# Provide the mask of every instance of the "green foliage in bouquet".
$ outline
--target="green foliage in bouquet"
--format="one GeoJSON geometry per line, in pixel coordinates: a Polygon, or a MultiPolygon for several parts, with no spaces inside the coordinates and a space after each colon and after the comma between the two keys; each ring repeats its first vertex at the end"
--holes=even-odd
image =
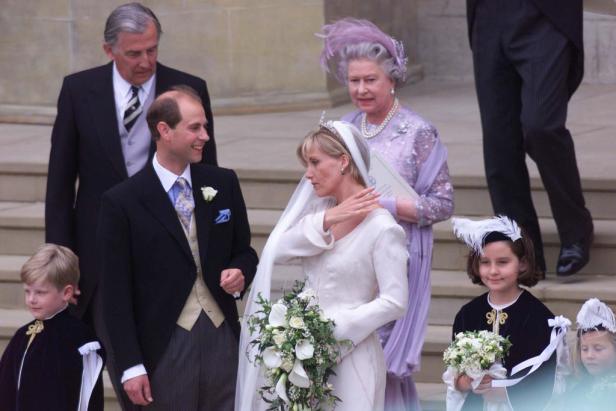
{"type": "Polygon", "coordinates": [[[247,322],[250,332],[258,335],[250,344],[258,349],[253,361],[263,366],[265,370],[266,383],[259,389],[259,394],[269,405],[268,410],[287,411],[297,411],[320,410],[325,406],[332,406],[340,400],[333,394],[333,386],[327,382],[330,375],[334,374],[333,368],[341,359],[341,348],[351,343],[337,341],[333,336],[335,322],[324,317],[313,290],[304,288],[304,282],[296,282],[292,290],[286,293],[274,304],[260,295],[256,298],[261,309],[248,318],[247,322]]]}
{"type": "Polygon", "coordinates": [[[467,331],[456,334],[454,340],[444,353],[443,358],[446,366],[455,368],[459,373],[470,375],[476,374],[482,370],[488,370],[493,363],[504,359],[512,345],[508,337],[503,337],[490,331],[484,330],[479,331],[467,331]]]}

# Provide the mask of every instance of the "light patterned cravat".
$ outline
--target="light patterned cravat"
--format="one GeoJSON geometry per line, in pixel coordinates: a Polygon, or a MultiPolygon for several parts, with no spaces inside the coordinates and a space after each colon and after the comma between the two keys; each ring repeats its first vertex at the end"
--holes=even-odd
{"type": "Polygon", "coordinates": [[[189,231],[191,218],[194,208],[194,201],[192,191],[187,182],[183,177],[179,177],[174,184],[178,187],[178,191],[174,205],[179,218],[186,231],[189,231]]]}

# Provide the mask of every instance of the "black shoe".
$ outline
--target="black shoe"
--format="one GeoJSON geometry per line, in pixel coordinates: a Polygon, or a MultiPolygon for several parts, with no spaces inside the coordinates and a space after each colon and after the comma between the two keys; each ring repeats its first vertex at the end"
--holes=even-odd
{"type": "Polygon", "coordinates": [[[583,268],[589,262],[589,251],[592,240],[592,235],[588,241],[581,242],[577,242],[573,244],[561,247],[556,270],[557,276],[563,277],[573,275],[583,268]]]}

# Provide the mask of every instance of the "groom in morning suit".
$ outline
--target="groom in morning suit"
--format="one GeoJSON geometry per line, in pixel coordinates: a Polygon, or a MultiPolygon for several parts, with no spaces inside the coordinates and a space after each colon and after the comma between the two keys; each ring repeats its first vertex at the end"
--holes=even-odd
{"type": "Polygon", "coordinates": [[[151,157],[154,149],[145,118],[147,109],[156,96],[178,84],[186,84],[198,91],[208,121],[207,130],[210,138],[200,161],[216,166],[216,151],[214,141],[212,112],[206,84],[204,80],[157,63],[158,44],[161,34],[160,22],[150,9],[138,3],[129,3],[118,7],[112,11],[105,24],[103,49],[112,62],[70,75],[65,78],[59,95],[57,116],[52,130],[45,208],[46,242],[60,244],[71,248],[79,257],[81,277],[79,286],[80,294],[74,313],[90,325],[94,325],[100,338],[104,338],[99,324],[102,320],[97,293],[99,270],[96,259],[95,232],[102,193],[139,171],[151,157]]]}
{"type": "Polygon", "coordinates": [[[504,214],[514,219],[527,230],[534,243],[538,271],[545,272],[546,268],[539,222],[533,203],[528,171],[525,160],[526,152],[535,161],[549,200],[561,243],[561,248],[555,270],[558,276],[567,276],[577,273],[589,261],[589,251],[593,236],[593,222],[583,196],[572,136],[566,126],[568,102],[582,80],[584,65],[582,0],[467,0],[467,18],[474,65],[475,80],[482,124],[485,170],[491,199],[495,214],[504,214]]]}
{"type": "Polygon", "coordinates": [[[98,236],[102,256],[104,319],[124,389],[133,404],[156,410],[174,409],[208,411],[233,410],[240,326],[234,295],[238,297],[253,280],[258,257],[250,245],[250,233],[245,206],[237,177],[232,170],[199,164],[208,137],[206,116],[198,95],[188,87],[178,86],[156,98],[147,115],[148,124],[156,144],[156,151],[143,170],[105,193],[102,198],[98,236]]]}

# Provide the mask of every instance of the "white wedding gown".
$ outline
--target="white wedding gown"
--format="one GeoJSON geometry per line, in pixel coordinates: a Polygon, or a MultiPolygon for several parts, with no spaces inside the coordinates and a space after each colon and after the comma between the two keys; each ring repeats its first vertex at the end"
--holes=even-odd
{"type": "Polygon", "coordinates": [[[319,304],[327,317],[335,321],[335,337],[339,340],[350,339],[355,345],[335,368],[336,375],[328,380],[334,385],[334,394],[342,400],[335,409],[343,411],[372,411],[383,410],[386,378],[386,367],[381,345],[375,331],[384,324],[402,317],[406,309],[408,297],[407,266],[407,254],[404,231],[385,209],[373,210],[351,233],[336,241],[331,234],[322,231],[324,211],[308,215],[282,234],[276,260],[281,264],[300,257],[306,279],[306,287],[312,288],[316,292],[319,304]]]}

